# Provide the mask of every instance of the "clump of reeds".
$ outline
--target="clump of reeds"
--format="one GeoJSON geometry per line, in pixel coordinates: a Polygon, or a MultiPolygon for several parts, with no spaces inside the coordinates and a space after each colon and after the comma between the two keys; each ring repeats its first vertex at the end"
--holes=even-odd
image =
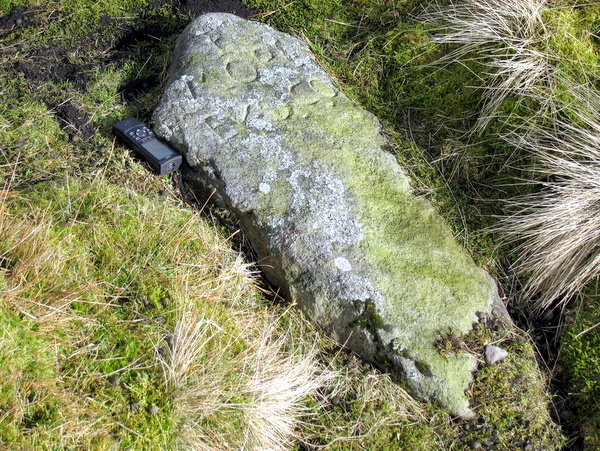
{"type": "Polygon", "coordinates": [[[482,131],[497,114],[499,108],[508,97],[519,96],[528,97],[535,93],[550,80],[552,69],[545,51],[547,32],[541,12],[547,2],[546,0],[469,0],[462,2],[451,2],[449,5],[430,10],[421,17],[427,23],[435,25],[432,31],[432,41],[442,44],[449,44],[454,47],[437,62],[445,64],[470,60],[482,64],[483,71],[477,75],[485,86],[477,124],[474,131],[482,131]]]}
{"type": "Polygon", "coordinates": [[[192,300],[182,298],[169,356],[162,360],[166,379],[174,396],[174,405],[184,420],[183,442],[199,450],[247,449],[252,450],[287,450],[293,439],[297,439],[296,432],[300,421],[320,412],[314,405],[310,410],[306,401],[312,399],[318,403],[317,390],[329,390],[338,380],[337,374],[318,363],[317,348],[301,336],[295,337],[281,328],[272,316],[248,311],[231,311],[237,323],[246,325],[234,335],[212,320],[205,317],[192,300]]]}
{"type": "Polygon", "coordinates": [[[555,120],[552,128],[533,126],[510,135],[508,139],[513,140],[515,145],[535,156],[536,165],[532,169],[540,180],[532,182],[541,187],[530,194],[512,200],[511,204],[515,209],[515,213],[504,218],[500,228],[510,240],[517,242],[518,259],[517,266],[522,273],[528,277],[526,296],[532,300],[535,310],[542,310],[556,302],[563,305],[600,273],[600,119],[597,113],[600,109],[600,95],[592,90],[573,88],[570,93],[579,101],[575,112],[576,122],[559,119],[555,120]]]}
{"type": "MultiPolygon", "coordinates": [[[[560,33],[560,22],[548,22],[549,12],[559,7],[546,0],[467,0],[425,13],[424,20],[435,25],[433,41],[454,46],[439,62],[444,63],[474,61],[485,69],[477,75],[484,90],[477,123],[473,131],[482,132],[492,119],[501,119],[507,131],[501,138],[519,151],[530,164],[522,168],[530,194],[510,200],[511,211],[501,222],[498,229],[511,242],[515,243],[518,256],[515,266],[518,273],[527,277],[523,299],[535,310],[540,311],[556,304],[564,305],[600,273],[600,121],[598,117],[600,98],[592,75],[586,71],[590,64],[583,61],[572,61],[560,68],[561,53],[554,51],[552,39],[560,33]],[[508,98],[517,103],[526,100],[532,115],[519,117],[516,113],[500,113],[501,106],[508,98]]],[[[566,36],[585,48],[585,39],[565,31],[566,36]]]]}

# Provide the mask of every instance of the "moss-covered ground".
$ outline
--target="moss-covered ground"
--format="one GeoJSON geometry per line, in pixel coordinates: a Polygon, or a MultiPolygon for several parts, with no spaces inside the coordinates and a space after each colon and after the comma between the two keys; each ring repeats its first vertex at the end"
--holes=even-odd
{"type": "MultiPolygon", "coordinates": [[[[566,333],[554,334],[561,323],[556,312],[543,318],[521,315],[519,280],[510,277],[510,268],[519,255],[500,245],[497,236],[486,231],[496,225],[497,216],[506,213],[504,201],[539,187],[519,183],[527,174],[530,156],[519,152],[500,137],[529,122],[551,124],[545,115],[539,114],[543,102],[539,98],[509,95],[499,104],[496,116],[478,135],[470,133],[478,124],[489,69],[483,57],[490,54],[474,50],[461,60],[443,60],[456,46],[433,43],[431,38],[440,32],[439,23],[424,23],[422,14],[433,7],[426,2],[395,1],[321,2],[286,2],[258,1],[248,3],[271,13],[263,19],[283,30],[299,35],[308,41],[321,62],[336,78],[347,94],[378,116],[387,128],[397,157],[411,170],[415,187],[431,200],[478,262],[503,281],[504,294],[512,306],[514,315],[543,342],[538,345],[552,370],[548,376],[561,388],[555,397],[555,414],[560,414],[566,430],[573,431],[573,425],[598,416],[597,405],[593,394],[579,396],[579,409],[566,407],[573,363],[579,366],[578,380],[594,381],[599,362],[596,355],[579,362],[579,353],[566,353],[575,345],[566,333]],[[556,353],[564,347],[561,356],[556,361],[556,353]]],[[[599,7],[595,2],[582,4],[563,2],[543,11],[543,21],[547,28],[537,41],[532,42],[534,48],[552,56],[549,62],[574,83],[594,82],[598,75],[598,42],[594,35],[597,31],[599,7]]],[[[575,102],[567,87],[558,84],[551,96],[561,107],[560,117],[573,117],[569,109],[575,102]]],[[[581,435],[576,432],[569,446],[581,447],[581,436],[595,435],[589,426],[581,435]]],[[[579,316],[571,312],[568,324],[579,324],[579,316]]],[[[585,321],[589,328],[598,322],[592,317],[585,321]]],[[[577,339],[592,339],[593,330],[577,339]]],[[[575,300],[572,304],[573,311],[580,311],[575,300]]]]}
{"type": "MultiPolygon", "coordinates": [[[[308,385],[294,417],[302,419],[291,432],[283,427],[282,449],[388,450],[397,449],[561,449],[569,437],[573,450],[584,439],[591,450],[598,445],[598,318],[595,298],[571,309],[559,337],[542,356],[528,334],[490,324],[471,337],[441,337],[440,352],[475,352],[482,362],[469,394],[480,419],[469,423],[457,421],[435,406],[416,402],[386,376],[340,350],[305,323],[288,304],[267,300],[239,252],[240,240],[183,204],[174,179],[156,177],[112,137],[110,126],[122,117],[135,116],[147,121],[160,96],[175,39],[193,14],[216,9],[214,2],[123,0],[6,0],[0,4],[0,176],[0,369],[0,440],[9,449],[175,449],[189,445],[201,449],[240,449],[244,440],[251,440],[267,416],[251,402],[259,398],[249,382],[258,367],[275,368],[282,377],[292,371],[282,363],[309,360],[313,375],[334,371],[336,384],[319,379],[320,388],[308,385]],[[491,342],[507,348],[510,357],[494,365],[485,365],[481,348],[491,342]],[[280,339],[267,348],[263,330],[280,339]],[[277,361],[267,359],[260,349],[273,349],[277,361]],[[560,359],[543,362],[560,347],[560,359]],[[548,380],[558,380],[560,391],[553,392],[548,380]]],[[[430,42],[432,30],[416,17],[427,5],[417,0],[249,0],[244,3],[223,2],[220,9],[250,15],[307,40],[318,59],[348,96],[378,116],[389,134],[392,151],[410,172],[414,189],[432,202],[476,261],[500,280],[504,296],[532,335],[544,340],[547,324],[531,320],[511,302],[519,297],[519,280],[509,276],[515,255],[485,228],[493,226],[505,200],[522,189],[514,183],[515,167],[527,156],[517,155],[499,137],[507,121],[492,121],[481,135],[471,135],[482,100],[480,66],[477,59],[432,67],[451,47],[430,42]]],[[[578,49],[569,37],[600,28],[599,6],[586,1],[553,12],[561,32],[552,44],[565,71],[578,72],[570,53],[597,58],[597,47],[578,49]]],[[[500,111],[530,114],[533,103],[507,97],[500,111]]],[[[274,411],[267,400],[260,405],[274,411]]]]}

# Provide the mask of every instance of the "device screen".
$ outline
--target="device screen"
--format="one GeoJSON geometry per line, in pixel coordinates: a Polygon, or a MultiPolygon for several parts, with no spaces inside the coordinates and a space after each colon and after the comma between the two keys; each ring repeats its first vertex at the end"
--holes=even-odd
{"type": "Polygon", "coordinates": [[[160,161],[174,154],[174,152],[154,138],[153,140],[144,143],[143,146],[146,149],[159,161],[160,161]]]}

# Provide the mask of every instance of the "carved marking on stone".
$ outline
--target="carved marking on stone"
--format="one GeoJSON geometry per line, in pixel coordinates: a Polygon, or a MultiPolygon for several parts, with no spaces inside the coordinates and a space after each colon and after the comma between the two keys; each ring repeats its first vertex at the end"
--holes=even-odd
{"type": "Polygon", "coordinates": [[[198,86],[197,85],[194,81],[194,77],[190,77],[184,81],[186,81],[186,83],[187,87],[193,97],[196,98],[199,96],[198,86]]]}
{"type": "Polygon", "coordinates": [[[226,71],[229,76],[233,79],[240,82],[245,83],[249,83],[257,79],[258,75],[256,67],[252,66],[249,61],[237,60],[229,61],[226,65],[226,71]]]}
{"type": "MultiPolygon", "coordinates": [[[[334,102],[332,99],[338,94],[331,86],[320,80],[316,79],[302,81],[290,87],[290,92],[294,98],[294,102],[299,105],[313,105],[319,102],[322,102],[322,108],[330,108],[334,106],[334,102]]],[[[305,118],[309,115],[305,113],[301,116],[305,118]]]]}
{"type": "Polygon", "coordinates": [[[272,60],[274,56],[271,51],[265,48],[259,47],[254,52],[256,59],[264,63],[267,63],[272,60]]]}
{"type": "Polygon", "coordinates": [[[208,116],[204,121],[213,131],[218,137],[225,141],[234,137],[238,135],[241,132],[235,127],[231,124],[235,122],[229,118],[223,121],[213,116],[208,116]]]}
{"type": "Polygon", "coordinates": [[[309,84],[312,90],[324,97],[334,97],[336,94],[335,90],[330,86],[321,80],[314,79],[309,81],[309,84]]]}
{"type": "Polygon", "coordinates": [[[220,137],[225,140],[229,139],[238,135],[248,127],[246,123],[249,117],[251,105],[246,103],[245,105],[241,105],[233,112],[231,116],[223,117],[209,116],[204,119],[204,122],[220,137]]]}
{"type": "Polygon", "coordinates": [[[292,114],[292,110],[288,107],[284,106],[280,106],[282,107],[275,108],[272,112],[273,119],[276,121],[280,121],[288,119],[292,114]]]}
{"type": "Polygon", "coordinates": [[[280,54],[285,55],[287,54],[286,44],[281,42],[281,40],[280,39],[276,39],[274,46],[275,47],[276,47],[280,54]]]}
{"type": "Polygon", "coordinates": [[[310,105],[314,104],[319,101],[322,96],[318,93],[313,90],[309,82],[303,80],[295,85],[291,86],[290,91],[296,103],[304,105],[310,105]]]}
{"type": "Polygon", "coordinates": [[[209,116],[204,119],[204,121],[213,131],[217,132],[217,129],[222,125],[221,123],[216,117],[212,116],[209,116]]]}
{"type": "Polygon", "coordinates": [[[211,40],[214,45],[220,50],[221,50],[223,46],[224,40],[222,36],[217,36],[215,37],[211,36],[211,40]]]}

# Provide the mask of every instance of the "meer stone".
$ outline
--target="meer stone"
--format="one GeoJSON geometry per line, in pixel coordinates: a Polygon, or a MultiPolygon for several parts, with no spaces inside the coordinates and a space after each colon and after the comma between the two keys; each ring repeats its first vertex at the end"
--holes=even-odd
{"type": "Polygon", "coordinates": [[[344,96],[313,58],[306,43],[266,26],[226,14],[208,14],[195,19],[178,38],[168,85],[153,118],[155,131],[183,153],[190,167],[184,176],[215,203],[232,211],[258,256],[258,263],[268,278],[303,309],[307,316],[332,336],[364,358],[402,377],[411,393],[419,398],[437,401],[464,419],[474,417],[465,395],[477,360],[468,354],[442,355],[436,347],[438,340],[450,332],[459,336],[470,332],[473,324],[498,301],[495,282],[468,257],[428,202],[412,194],[408,178],[393,156],[385,151],[387,143],[377,119],[344,96]]]}

